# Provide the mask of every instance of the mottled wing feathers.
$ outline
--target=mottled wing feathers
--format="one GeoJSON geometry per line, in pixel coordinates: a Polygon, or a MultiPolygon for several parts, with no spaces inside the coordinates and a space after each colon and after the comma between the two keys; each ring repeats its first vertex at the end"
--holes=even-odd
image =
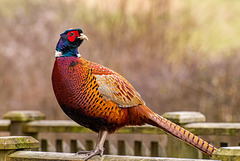
{"type": "Polygon", "coordinates": [[[96,78],[97,82],[99,85],[98,89],[99,91],[105,98],[110,100],[114,102],[120,107],[131,107],[136,106],[141,104],[145,104],[140,95],[134,88],[127,80],[117,73],[103,66],[96,63],[90,62],[89,61],[89,66],[92,70],[92,72],[96,78]]]}

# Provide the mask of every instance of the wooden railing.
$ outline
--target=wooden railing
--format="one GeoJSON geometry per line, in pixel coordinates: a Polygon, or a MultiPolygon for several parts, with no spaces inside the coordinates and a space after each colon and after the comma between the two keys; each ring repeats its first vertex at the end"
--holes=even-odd
{"type": "MultiPolygon", "coordinates": [[[[82,127],[70,120],[45,120],[45,116],[41,112],[35,111],[12,111],[4,115],[5,120],[0,120],[0,132],[8,132],[9,135],[16,136],[32,136],[40,141],[40,148],[37,149],[41,151],[58,152],[76,152],[80,150],[91,150],[94,146],[96,135],[86,128],[82,127]]],[[[108,136],[105,146],[105,154],[121,155],[150,156],[172,157],[183,158],[208,158],[197,150],[173,137],[165,134],[162,130],[151,126],[144,126],[142,127],[126,127],[121,129],[115,134],[108,136]]],[[[234,146],[240,146],[240,123],[205,123],[205,118],[201,113],[195,112],[170,112],[163,115],[167,118],[182,126],[211,143],[217,147],[234,146]]]]}
{"type": "MultiPolygon", "coordinates": [[[[31,151],[39,147],[39,143],[37,140],[30,136],[14,136],[12,137],[0,137],[0,160],[3,161],[82,161],[85,156],[83,155],[78,155],[71,153],[65,153],[47,152],[31,151]]],[[[211,160],[201,159],[194,159],[188,160],[190,159],[176,158],[172,158],[150,157],[140,157],[132,156],[110,155],[105,155],[102,157],[96,156],[89,160],[100,161],[139,161],[137,160],[146,161],[209,161],[211,160]]],[[[221,155],[215,155],[218,157],[221,155]]]]}

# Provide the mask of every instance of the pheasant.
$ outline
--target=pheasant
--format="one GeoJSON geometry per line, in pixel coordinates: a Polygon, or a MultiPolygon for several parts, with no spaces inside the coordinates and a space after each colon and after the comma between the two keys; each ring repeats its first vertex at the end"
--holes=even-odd
{"type": "Polygon", "coordinates": [[[159,128],[189,144],[195,147],[210,156],[217,148],[183,128],[175,124],[163,117],[155,113],[148,108],[138,92],[134,88],[126,79],[116,72],[108,68],[93,62],[84,59],[77,50],[84,40],[88,40],[87,36],[83,34],[82,30],[78,28],[74,29],[69,29],[62,33],[56,47],[55,57],[56,57],[52,73],[52,82],[54,93],[59,104],[67,116],[80,125],[90,129],[98,134],[97,142],[94,150],[90,151],[81,151],[76,154],[86,154],[85,161],[96,155],[102,156],[104,151],[103,146],[107,135],[113,133],[120,128],[125,126],[149,124],[159,128]]]}

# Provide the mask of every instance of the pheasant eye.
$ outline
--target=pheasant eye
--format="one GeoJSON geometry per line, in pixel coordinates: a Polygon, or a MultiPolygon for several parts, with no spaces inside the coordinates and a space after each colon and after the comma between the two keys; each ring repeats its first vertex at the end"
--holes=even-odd
{"type": "Polygon", "coordinates": [[[68,40],[71,42],[75,41],[76,36],[75,33],[76,32],[70,32],[66,35],[68,36],[68,40]]]}

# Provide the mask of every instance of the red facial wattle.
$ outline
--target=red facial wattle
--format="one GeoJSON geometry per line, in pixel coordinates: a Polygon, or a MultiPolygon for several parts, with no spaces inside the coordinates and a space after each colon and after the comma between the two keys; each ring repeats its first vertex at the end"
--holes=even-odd
{"type": "Polygon", "coordinates": [[[72,31],[67,34],[69,42],[70,41],[71,42],[75,41],[76,37],[79,37],[79,32],[77,31],[72,31]]]}

